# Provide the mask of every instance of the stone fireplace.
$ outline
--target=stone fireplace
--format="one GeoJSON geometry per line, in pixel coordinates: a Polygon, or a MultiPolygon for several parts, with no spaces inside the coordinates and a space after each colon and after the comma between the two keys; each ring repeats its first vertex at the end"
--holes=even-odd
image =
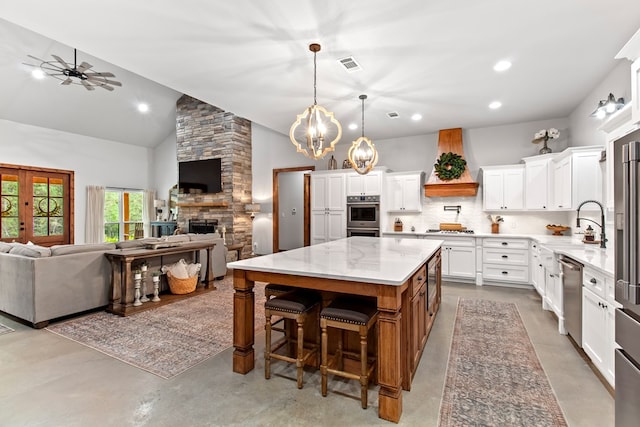
{"type": "Polygon", "coordinates": [[[252,202],[251,122],[248,120],[184,94],[177,102],[176,124],[177,140],[177,162],[221,158],[223,192],[214,194],[179,194],[177,222],[181,230],[188,231],[190,220],[217,220],[219,231],[226,229],[226,245],[244,244],[243,258],[251,254],[252,236],[252,222],[250,216],[245,210],[245,205],[252,202]]]}

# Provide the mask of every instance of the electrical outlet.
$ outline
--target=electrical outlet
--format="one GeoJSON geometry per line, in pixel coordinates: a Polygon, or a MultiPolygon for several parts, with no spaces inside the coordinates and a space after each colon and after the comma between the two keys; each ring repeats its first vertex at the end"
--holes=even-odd
{"type": "Polygon", "coordinates": [[[511,225],[511,229],[516,229],[517,227],[517,223],[515,221],[511,221],[510,223],[511,225]]]}

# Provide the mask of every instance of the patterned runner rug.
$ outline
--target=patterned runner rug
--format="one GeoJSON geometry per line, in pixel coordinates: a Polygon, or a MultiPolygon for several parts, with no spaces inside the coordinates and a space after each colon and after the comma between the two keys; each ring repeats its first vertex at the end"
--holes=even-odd
{"type": "MultiPolygon", "coordinates": [[[[216,290],[169,304],[158,308],[123,317],[105,312],[98,312],[49,326],[47,330],[92,348],[110,356],[167,379],[179,374],[231,346],[233,339],[233,277],[228,275],[221,281],[215,281],[216,290]]],[[[264,283],[255,282],[255,324],[256,330],[264,329],[264,283]]]]}
{"type": "Polygon", "coordinates": [[[0,335],[12,332],[15,330],[7,326],[0,323],[0,335]]]}
{"type": "Polygon", "coordinates": [[[518,312],[515,304],[495,301],[459,299],[443,397],[440,410],[440,426],[567,426],[564,417],[518,312]]]}

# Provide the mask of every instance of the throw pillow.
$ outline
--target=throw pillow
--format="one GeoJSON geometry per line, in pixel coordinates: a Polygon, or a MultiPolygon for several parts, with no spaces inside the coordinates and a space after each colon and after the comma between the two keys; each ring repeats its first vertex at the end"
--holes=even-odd
{"type": "Polygon", "coordinates": [[[187,269],[187,264],[184,259],[180,259],[179,261],[173,264],[167,265],[163,265],[161,269],[163,273],[171,272],[171,275],[176,278],[185,279],[189,277],[187,269]]]}

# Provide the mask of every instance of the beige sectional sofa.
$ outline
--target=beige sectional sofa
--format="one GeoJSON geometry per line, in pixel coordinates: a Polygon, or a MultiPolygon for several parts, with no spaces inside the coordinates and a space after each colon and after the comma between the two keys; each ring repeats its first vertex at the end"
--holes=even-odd
{"type": "MultiPolygon", "coordinates": [[[[75,245],[57,245],[50,248],[33,245],[0,242],[0,311],[22,320],[37,328],[44,327],[51,320],[106,306],[109,302],[111,275],[111,266],[103,252],[118,249],[125,251],[139,247],[161,239],[149,238],[112,243],[75,245]]],[[[214,277],[220,278],[226,275],[226,258],[227,250],[221,237],[216,233],[202,235],[198,234],[170,236],[166,239],[183,242],[187,246],[189,241],[204,240],[211,240],[216,243],[212,255],[214,277]]],[[[150,269],[160,269],[151,262],[150,269]]],[[[206,273],[203,267],[202,276],[206,273]]]]}

